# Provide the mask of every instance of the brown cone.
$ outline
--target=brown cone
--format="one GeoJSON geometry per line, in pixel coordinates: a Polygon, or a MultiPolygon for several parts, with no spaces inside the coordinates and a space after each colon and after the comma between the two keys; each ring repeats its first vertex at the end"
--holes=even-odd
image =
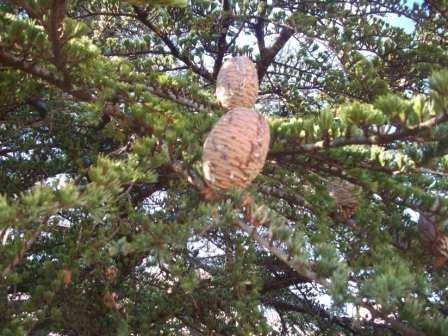
{"type": "Polygon", "coordinates": [[[441,267],[445,265],[448,260],[448,238],[437,226],[435,218],[429,214],[424,213],[420,212],[418,227],[421,241],[427,253],[435,257],[434,265],[437,267],[441,267]]]}
{"type": "Polygon", "coordinates": [[[234,57],[224,63],[221,68],[217,76],[216,95],[218,100],[224,108],[245,107],[250,108],[254,106],[258,93],[258,78],[256,68],[253,62],[247,56],[241,56],[237,57],[234,57]]]}
{"type": "Polygon", "coordinates": [[[359,206],[359,202],[355,194],[355,186],[349,182],[339,179],[333,179],[328,182],[328,190],[330,195],[334,200],[337,208],[340,214],[344,219],[348,220],[354,216],[359,206]]]}
{"type": "Polygon", "coordinates": [[[269,127],[265,119],[262,115],[251,109],[243,108],[238,107],[231,110],[220,119],[209,134],[204,144],[203,155],[203,169],[205,178],[208,184],[214,188],[226,190],[233,188],[243,188],[250,184],[260,172],[265,162],[269,146],[270,137],[269,132],[269,127]]]}

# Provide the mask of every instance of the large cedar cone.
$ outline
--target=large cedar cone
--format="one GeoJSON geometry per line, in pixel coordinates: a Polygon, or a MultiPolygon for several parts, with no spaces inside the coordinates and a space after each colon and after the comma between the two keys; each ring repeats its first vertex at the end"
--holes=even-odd
{"type": "Polygon", "coordinates": [[[355,214],[359,206],[359,201],[355,193],[356,187],[350,182],[339,179],[333,179],[328,182],[328,187],[329,195],[334,199],[337,209],[341,216],[344,220],[348,220],[352,218],[355,214]]]}
{"type": "Polygon", "coordinates": [[[418,227],[421,241],[427,253],[435,257],[434,265],[437,267],[441,267],[445,265],[448,259],[448,238],[438,227],[434,216],[429,215],[425,213],[420,213],[418,224],[418,227]]]}
{"type": "Polygon", "coordinates": [[[243,188],[250,184],[260,172],[265,162],[269,146],[270,136],[268,123],[262,115],[251,109],[237,107],[231,110],[220,118],[209,134],[204,144],[203,155],[203,169],[205,178],[210,187],[226,190],[233,188],[243,188]]]}
{"type": "Polygon", "coordinates": [[[230,59],[223,64],[217,76],[216,95],[219,102],[226,108],[245,107],[250,108],[254,106],[258,93],[258,78],[256,68],[253,62],[247,56],[238,56],[230,59]]]}

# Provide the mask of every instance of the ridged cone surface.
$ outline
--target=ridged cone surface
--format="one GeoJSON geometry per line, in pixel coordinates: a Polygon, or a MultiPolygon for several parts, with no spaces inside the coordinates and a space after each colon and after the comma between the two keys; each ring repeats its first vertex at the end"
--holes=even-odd
{"type": "Polygon", "coordinates": [[[268,123],[262,115],[251,109],[243,108],[234,108],[221,117],[209,134],[204,144],[203,153],[203,169],[205,178],[208,184],[215,188],[226,190],[233,188],[244,188],[252,182],[263,168],[269,147],[270,137],[268,123]]]}
{"type": "Polygon", "coordinates": [[[256,67],[252,61],[247,56],[240,56],[238,57],[234,57],[224,63],[221,68],[217,76],[216,95],[218,100],[224,108],[245,107],[250,108],[254,106],[258,93],[258,79],[256,67]]]}
{"type": "Polygon", "coordinates": [[[438,228],[435,220],[432,216],[420,213],[418,224],[419,234],[420,232],[420,238],[423,244],[429,253],[437,257],[444,257],[446,260],[448,257],[448,237],[438,228]]]}
{"type": "Polygon", "coordinates": [[[354,193],[355,189],[355,186],[349,182],[338,179],[333,179],[328,182],[328,188],[330,196],[335,200],[336,206],[340,213],[343,218],[348,219],[354,216],[356,212],[359,205],[359,201],[354,193]]]}

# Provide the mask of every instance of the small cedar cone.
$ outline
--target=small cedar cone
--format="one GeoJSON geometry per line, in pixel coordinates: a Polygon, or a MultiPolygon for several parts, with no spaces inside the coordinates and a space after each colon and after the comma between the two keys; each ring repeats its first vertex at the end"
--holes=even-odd
{"type": "Polygon", "coordinates": [[[243,107],[250,108],[254,106],[258,93],[258,80],[256,67],[252,61],[247,56],[241,56],[239,57],[234,57],[224,63],[221,68],[217,76],[216,93],[217,98],[221,105],[226,108],[243,107]]]}
{"type": "Polygon", "coordinates": [[[112,282],[116,280],[118,273],[118,269],[114,266],[110,266],[106,268],[105,272],[105,276],[107,280],[112,282]]]}
{"type": "Polygon", "coordinates": [[[103,296],[103,302],[106,307],[110,309],[117,310],[121,309],[121,305],[115,301],[119,300],[118,299],[118,294],[114,292],[112,292],[106,291],[103,296]]]}
{"type": "Polygon", "coordinates": [[[72,271],[68,269],[63,269],[62,272],[62,280],[64,285],[66,286],[70,284],[72,279],[72,271]]]}
{"type": "Polygon", "coordinates": [[[434,266],[438,268],[443,267],[446,263],[448,259],[448,238],[437,226],[434,216],[429,215],[421,212],[419,217],[418,226],[421,241],[427,253],[435,257],[434,266]]]}
{"type": "Polygon", "coordinates": [[[211,131],[205,141],[203,151],[203,170],[206,181],[211,187],[219,189],[226,190],[233,188],[243,188],[250,184],[260,172],[264,165],[269,147],[270,136],[268,123],[263,116],[252,109],[242,108],[234,108],[224,115],[217,123],[211,131]]]}
{"type": "Polygon", "coordinates": [[[328,182],[328,188],[329,194],[334,200],[336,204],[336,207],[341,216],[344,220],[348,220],[352,218],[355,214],[359,206],[359,202],[355,194],[355,186],[350,182],[339,179],[333,179],[328,182]]]}

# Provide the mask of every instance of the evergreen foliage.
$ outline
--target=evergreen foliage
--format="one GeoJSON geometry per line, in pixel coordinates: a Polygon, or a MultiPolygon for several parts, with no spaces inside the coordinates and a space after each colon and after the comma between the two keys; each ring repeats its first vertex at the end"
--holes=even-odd
{"type": "Polygon", "coordinates": [[[412,5],[396,0],[356,1],[202,0],[127,1],[111,0],[0,0],[0,335],[279,335],[448,335],[448,69],[448,3],[428,0],[412,5]],[[269,119],[271,142],[268,159],[262,172],[247,190],[213,191],[205,184],[201,169],[202,145],[208,133],[224,111],[214,96],[217,74],[227,56],[248,55],[256,64],[260,87],[256,108],[269,119]],[[330,194],[330,185],[336,181],[349,185],[351,212],[344,213],[344,203],[330,194]],[[414,28],[408,31],[390,23],[394,15],[407,19],[414,28]]]}

